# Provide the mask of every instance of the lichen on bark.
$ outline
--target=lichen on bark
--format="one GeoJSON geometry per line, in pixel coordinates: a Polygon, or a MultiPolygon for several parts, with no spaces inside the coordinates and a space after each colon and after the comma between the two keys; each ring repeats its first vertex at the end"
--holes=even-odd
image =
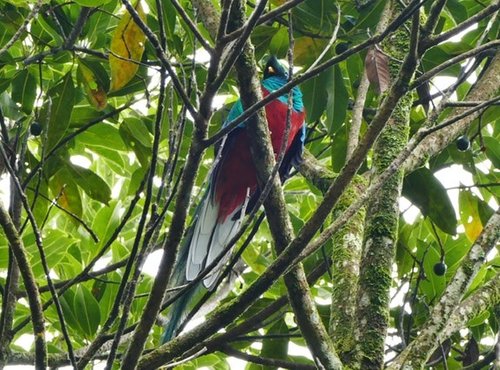
{"type": "MultiPolygon", "coordinates": [[[[359,272],[359,265],[364,227],[365,209],[363,208],[340,230],[333,236],[332,265],[332,280],[334,284],[332,290],[332,300],[329,330],[332,339],[340,357],[344,363],[349,363],[355,343],[355,339],[353,334],[355,314],[355,302],[344,297],[356,297],[359,272]]],[[[333,219],[340,216],[344,210],[349,207],[353,199],[357,199],[362,192],[366,190],[367,182],[364,177],[359,175],[354,177],[350,187],[345,192],[332,212],[333,219]]]]}

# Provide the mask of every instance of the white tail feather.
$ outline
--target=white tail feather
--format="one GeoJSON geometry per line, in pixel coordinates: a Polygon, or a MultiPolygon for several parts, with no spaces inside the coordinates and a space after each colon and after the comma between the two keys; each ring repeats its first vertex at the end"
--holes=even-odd
{"type": "MultiPolygon", "coordinates": [[[[240,220],[234,220],[233,217],[237,210],[227,217],[225,221],[216,225],[214,231],[213,237],[211,242],[206,261],[205,266],[210,264],[222,253],[234,235],[238,232],[240,224],[240,220]]],[[[220,274],[222,266],[226,263],[231,253],[228,251],[212,271],[203,281],[204,286],[210,290],[220,274]]]]}
{"type": "MultiPolygon", "coordinates": [[[[217,222],[219,206],[212,201],[211,194],[208,194],[203,200],[195,223],[193,233],[190,244],[186,268],[186,279],[190,281],[196,278],[201,271],[207,266],[211,264],[223,251],[239,229],[244,215],[244,210],[247,202],[227,216],[224,222],[220,223],[217,222]],[[239,211],[241,215],[236,221],[234,217],[239,211]]],[[[226,263],[230,255],[229,250],[202,282],[207,289],[211,289],[220,274],[222,266],[226,263]]]]}
{"type": "Polygon", "coordinates": [[[218,206],[212,202],[210,194],[207,194],[202,201],[199,213],[195,222],[193,234],[190,244],[186,268],[186,277],[188,281],[190,281],[197,277],[205,265],[205,260],[208,253],[213,231],[217,222],[218,206]]]}

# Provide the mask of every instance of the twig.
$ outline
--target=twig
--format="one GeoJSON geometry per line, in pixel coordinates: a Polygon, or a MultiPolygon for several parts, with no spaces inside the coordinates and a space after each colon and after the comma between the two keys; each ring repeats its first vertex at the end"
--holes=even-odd
{"type": "MultiPolygon", "coordinates": [[[[151,163],[147,177],[146,194],[143,207],[143,211],[136,234],[133,247],[130,253],[129,261],[121,282],[127,282],[128,277],[127,272],[135,263],[135,269],[132,279],[127,285],[123,299],[120,322],[111,348],[106,367],[109,370],[112,368],[114,359],[119,343],[127,322],[140,272],[141,267],[147,250],[149,246],[149,241],[154,231],[154,227],[147,231],[143,239],[143,244],[141,250],[138,250],[145,224],[148,212],[151,212],[150,222],[154,223],[153,211],[150,207],[153,196],[153,184],[158,158],[158,154],[161,137],[163,114],[166,95],[165,81],[166,79],[165,72],[162,71],[161,75],[159,95],[155,121],[153,144],[151,154],[151,163]]],[[[138,343],[133,336],[132,340],[124,357],[122,368],[134,368],[142,351],[143,343],[138,343]]]]}
{"type": "Polygon", "coordinates": [[[422,40],[420,47],[419,46],[420,51],[426,50],[433,46],[437,45],[442,42],[461,32],[472,25],[477,23],[488,16],[500,9],[500,2],[497,0],[495,2],[486,8],[474,15],[469,18],[452,29],[435,36],[430,36],[427,38],[422,40]]]}
{"type": "Polygon", "coordinates": [[[193,117],[196,118],[198,114],[191,102],[171,64],[166,57],[165,52],[161,46],[160,42],[156,36],[149,27],[148,27],[128,0],[122,0],[123,5],[124,5],[134,21],[137,25],[144,33],[154,49],[158,58],[161,62],[163,66],[167,71],[177,92],[188,110],[193,117]]]}
{"type": "MultiPolygon", "coordinates": [[[[21,184],[17,176],[8,162],[6,162],[6,166],[9,172],[27,214],[35,236],[35,243],[38,249],[41,265],[42,265],[52,298],[53,299],[64,339],[66,343],[69,358],[73,366],[76,367],[76,361],[71,340],[70,340],[64,318],[62,307],[58,298],[57,292],[54,287],[50,275],[50,271],[47,263],[40,230],[35,219],[27,198],[22,189],[21,184]]],[[[0,147],[0,153],[5,162],[8,160],[3,148],[0,147]]],[[[39,294],[38,289],[36,294],[39,294]]]]}
{"type": "Polygon", "coordinates": [[[40,9],[43,4],[43,0],[38,0],[37,2],[32,8],[30,12],[25,19],[23,23],[7,43],[0,50],[0,56],[6,52],[21,36],[27,29],[28,26],[32,19],[37,16],[38,13],[40,9]]]}
{"type": "Polygon", "coordinates": [[[482,45],[466,52],[462,53],[457,56],[450,59],[435,67],[423,74],[418,78],[410,85],[410,89],[416,88],[425,82],[429,80],[443,70],[455,64],[460,62],[465,59],[475,56],[485,51],[490,49],[494,49],[500,47],[500,40],[495,40],[488,43],[482,45]]]}
{"type": "Polygon", "coordinates": [[[173,6],[174,6],[178,13],[187,25],[197,39],[206,51],[211,55],[212,55],[214,51],[212,47],[208,43],[203,35],[199,31],[197,27],[190,18],[184,9],[181,5],[177,0],[170,0],[173,6]]]}
{"type": "Polygon", "coordinates": [[[246,361],[261,365],[284,368],[285,369],[310,370],[318,369],[315,365],[301,364],[279,359],[276,359],[267,357],[257,356],[245,353],[235,349],[228,345],[223,345],[220,349],[222,352],[227,354],[227,355],[242,359],[246,361]]]}
{"type": "Polygon", "coordinates": [[[331,37],[328,43],[324,49],[314,62],[311,65],[307,70],[307,72],[308,72],[316,67],[317,65],[323,58],[337,39],[337,35],[340,28],[341,12],[341,11],[338,5],[336,5],[337,11],[337,22],[331,37]]]}
{"type": "MultiPolygon", "coordinates": [[[[48,202],[52,205],[59,209],[74,219],[79,223],[81,224],[83,228],[87,231],[94,241],[95,243],[99,243],[99,238],[87,223],[77,215],[63,207],[55,200],[50,199],[50,198],[43,194],[38,192],[38,195],[48,202]]],[[[35,192],[36,190],[28,186],[27,189],[28,190],[35,192]]]]}
{"type": "Polygon", "coordinates": [[[35,278],[23,243],[10,217],[0,202],[0,223],[10,244],[10,247],[16,258],[24,283],[25,288],[28,293],[28,300],[33,326],[35,349],[35,369],[42,370],[46,368],[47,354],[45,339],[45,332],[43,312],[42,308],[40,295],[37,286],[35,278]]]}
{"type": "Polygon", "coordinates": [[[456,115],[449,119],[444,121],[440,124],[430,128],[426,130],[425,135],[426,136],[432,133],[442,129],[453,124],[474,113],[482,110],[487,108],[500,102],[500,96],[496,96],[496,97],[477,105],[470,109],[462,112],[461,114],[456,115]]]}

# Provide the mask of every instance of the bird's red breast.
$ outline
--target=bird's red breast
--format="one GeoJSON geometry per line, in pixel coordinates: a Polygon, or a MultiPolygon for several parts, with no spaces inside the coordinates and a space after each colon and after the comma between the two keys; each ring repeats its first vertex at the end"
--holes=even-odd
{"type": "MultiPolygon", "coordinates": [[[[214,190],[215,194],[215,200],[219,205],[218,218],[218,222],[222,222],[240,206],[244,203],[248,188],[251,195],[257,190],[257,181],[256,170],[250,152],[249,140],[246,129],[236,129],[225,145],[229,146],[225,149],[224,154],[220,161],[214,190]]],[[[268,123],[273,147],[276,158],[278,155],[285,135],[286,127],[287,105],[276,99],[269,103],[265,108],[268,123]]],[[[305,113],[301,112],[292,111],[291,123],[286,150],[288,150],[292,142],[304,123],[305,113]]],[[[262,89],[264,97],[270,94],[265,88],[262,89]]]]}

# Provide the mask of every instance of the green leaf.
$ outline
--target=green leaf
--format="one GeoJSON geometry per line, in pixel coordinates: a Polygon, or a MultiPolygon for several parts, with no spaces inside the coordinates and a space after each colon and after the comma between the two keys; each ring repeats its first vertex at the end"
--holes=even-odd
{"type": "Polygon", "coordinates": [[[142,145],[149,148],[152,146],[152,136],[147,127],[146,126],[145,122],[139,119],[134,117],[130,117],[124,121],[122,125],[127,129],[130,134],[134,139],[136,141],[142,145]]]}
{"type": "Polygon", "coordinates": [[[21,105],[21,107],[24,112],[29,114],[32,110],[36,96],[36,79],[26,68],[17,74],[12,81],[12,99],[21,105]]]}
{"type": "Polygon", "coordinates": [[[57,27],[51,19],[45,15],[45,12],[42,12],[31,24],[31,30],[30,34],[38,40],[36,41],[42,41],[45,43],[52,45],[59,45],[63,43],[62,37],[56,30],[57,27]]]}
{"type": "Polygon", "coordinates": [[[328,84],[332,82],[330,81],[331,74],[328,70],[321,73],[317,76],[307,81],[300,86],[303,93],[303,100],[306,112],[307,112],[307,119],[309,122],[313,122],[319,119],[326,108],[328,93],[327,94],[328,84]]]}
{"type": "Polygon", "coordinates": [[[75,89],[70,72],[64,76],[61,83],[54,87],[49,93],[51,99],[51,103],[46,103],[42,112],[41,124],[44,124],[48,118],[48,128],[46,150],[47,152],[51,149],[65,136],[70,123],[70,119],[75,99],[75,89]],[[50,117],[47,117],[49,108],[46,106],[50,106],[50,117]]]}
{"type": "Polygon", "coordinates": [[[99,11],[95,12],[87,21],[85,26],[86,30],[86,34],[90,41],[93,49],[98,49],[107,46],[109,42],[110,37],[108,32],[108,28],[110,23],[111,17],[108,16],[108,14],[115,14],[114,12],[117,5],[117,0],[111,0],[104,5],[99,8],[99,11]]]}
{"type": "Polygon", "coordinates": [[[256,58],[260,59],[267,53],[269,52],[269,46],[272,39],[278,29],[274,27],[262,25],[255,28],[254,32],[252,32],[251,38],[253,45],[254,43],[256,58]]]}
{"type": "Polygon", "coordinates": [[[335,26],[337,13],[337,9],[334,2],[329,0],[307,0],[292,9],[293,14],[294,26],[301,30],[305,30],[316,34],[331,35],[335,26]]]}
{"type": "Polygon", "coordinates": [[[73,178],[80,188],[91,198],[107,205],[111,198],[111,190],[107,184],[102,178],[92,171],[88,169],[78,166],[71,164],[67,166],[67,167],[73,178]]]}
{"type": "Polygon", "coordinates": [[[80,331],[80,327],[78,323],[77,314],[74,309],[73,302],[74,302],[75,294],[73,289],[68,289],[63,295],[59,297],[63,312],[65,322],[68,326],[76,331],[80,331]]]}
{"type": "MultiPolygon", "coordinates": [[[[66,233],[59,230],[50,229],[45,232],[43,239],[43,246],[45,254],[45,258],[48,268],[51,269],[57,266],[57,264],[65,258],[65,254],[69,247],[77,242],[77,240],[66,233]]],[[[35,243],[35,239],[33,233],[24,238],[28,251],[31,256],[31,262],[33,271],[36,277],[40,277],[45,276],[44,270],[42,265],[38,248],[35,243]]]]}
{"type": "Polygon", "coordinates": [[[333,134],[341,127],[344,122],[346,115],[349,99],[349,95],[347,91],[342,73],[340,67],[337,65],[331,69],[331,77],[330,82],[327,86],[327,92],[328,96],[326,106],[327,121],[326,124],[329,134],[333,134]]]}
{"type": "Polygon", "coordinates": [[[271,40],[269,47],[270,53],[275,55],[279,58],[282,58],[286,56],[289,46],[289,40],[288,29],[285,27],[281,27],[274,35],[271,40]]]}
{"type": "Polygon", "coordinates": [[[359,11],[360,14],[357,16],[357,20],[356,25],[352,32],[352,33],[365,31],[367,29],[374,29],[378,23],[382,12],[386,2],[385,0],[378,0],[375,2],[364,2],[362,7],[359,11]]]}
{"type": "MultiPolygon", "coordinates": [[[[262,345],[262,349],[260,355],[265,358],[283,359],[287,359],[288,349],[288,339],[285,337],[281,338],[275,338],[267,339],[263,340],[262,345]]],[[[289,330],[285,322],[284,317],[272,325],[269,329],[266,334],[270,335],[275,334],[288,334],[289,330]]],[[[269,370],[274,368],[269,366],[264,366],[263,369],[269,370]]]]}
{"type": "Polygon", "coordinates": [[[335,134],[331,140],[331,150],[332,164],[332,168],[334,172],[339,172],[345,164],[347,149],[347,133],[345,129],[341,129],[335,134]]]}
{"type": "Polygon", "coordinates": [[[451,235],[455,235],[457,223],[455,212],[445,188],[433,175],[431,171],[426,168],[421,168],[405,176],[402,195],[404,196],[420,209],[423,215],[430,218],[441,230],[451,235]]]}
{"type": "Polygon", "coordinates": [[[79,325],[84,335],[89,339],[95,334],[100,323],[100,311],[99,304],[89,290],[81,284],[77,288],[74,297],[73,305],[79,325]]]}
{"type": "Polygon", "coordinates": [[[82,6],[89,7],[99,7],[111,1],[112,0],[75,0],[76,3],[82,6]]]}
{"type": "Polygon", "coordinates": [[[484,143],[484,145],[486,149],[485,154],[492,163],[495,168],[500,168],[500,146],[497,139],[494,138],[490,136],[485,136],[483,137],[484,143]]]}
{"type": "Polygon", "coordinates": [[[93,219],[92,226],[93,231],[99,236],[99,246],[104,246],[108,241],[120,222],[120,216],[122,207],[122,203],[113,201],[108,207],[102,207],[95,215],[93,219]]]}
{"type": "MultiPolygon", "coordinates": [[[[57,199],[58,204],[63,208],[81,218],[83,211],[81,197],[77,186],[67,168],[62,168],[54,175],[49,184],[53,197],[57,199]]],[[[78,222],[72,218],[70,219],[74,222],[78,222]]]]}
{"type": "Polygon", "coordinates": [[[472,327],[477,326],[483,323],[489,318],[490,314],[491,313],[487,310],[486,310],[484,311],[483,311],[478,315],[472,319],[467,322],[467,327],[472,327]]]}

